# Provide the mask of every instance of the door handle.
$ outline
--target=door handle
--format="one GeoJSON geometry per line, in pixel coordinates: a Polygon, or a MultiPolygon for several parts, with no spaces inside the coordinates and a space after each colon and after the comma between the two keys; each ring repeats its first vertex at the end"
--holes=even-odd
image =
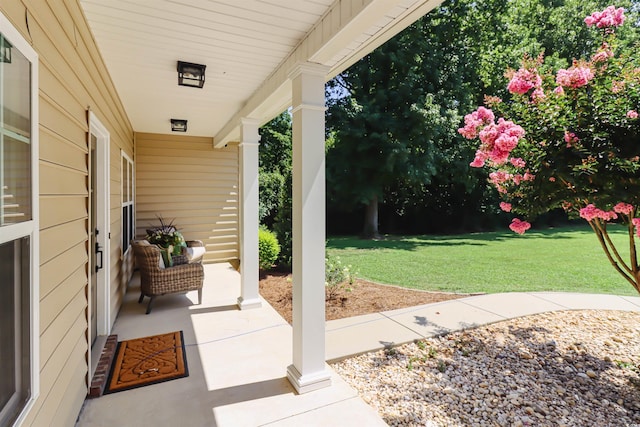
{"type": "Polygon", "coordinates": [[[96,262],[95,271],[97,272],[101,269],[103,268],[103,252],[98,242],[95,243],[95,244],[96,262]],[[99,265],[98,262],[98,258],[99,260],[99,265]]]}

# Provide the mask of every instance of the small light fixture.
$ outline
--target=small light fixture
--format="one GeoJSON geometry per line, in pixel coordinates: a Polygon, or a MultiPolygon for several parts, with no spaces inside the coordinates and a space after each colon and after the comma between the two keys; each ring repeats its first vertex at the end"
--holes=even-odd
{"type": "Polygon", "coordinates": [[[1,34],[0,35],[0,63],[11,63],[11,48],[13,47],[5,37],[1,34]]]}
{"type": "Polygon", "coordinates": [[[206,65],[203,65],[186,62],[178,61],[177,65],[178,77],[178,84],[184,86],[202,88],[204,84],[205,80],[205,73],[206,65]]]}
{"type": "Polygon", "coordinates": [[[187,130],[187,120],[185,119],[171,119],[171,130],[174,132],[186,132],[187,130]]]}

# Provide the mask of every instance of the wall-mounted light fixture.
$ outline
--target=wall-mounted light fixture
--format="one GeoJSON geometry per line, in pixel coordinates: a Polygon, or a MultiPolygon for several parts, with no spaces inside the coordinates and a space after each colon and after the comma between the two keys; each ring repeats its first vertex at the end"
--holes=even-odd
{"type": "Polygon", "coordinates": [[[186,132],[187,130],[187,120],[185,119],[171,119],[171,130],[174,132],[186,132]]]}
{"type": "Polygon", "coordinates": [[[178,61],[177,65],[178,77],[178,85],[202,88],[204,84],[205,80],[205,73],[206,65],[203,65],[186,62],[178,61]]]}
{"type": "Polygon", "coordinates": [[[0,62],[3,63],[11,63],[11,49],[13,46],[6,39],[1,33],[0,35],[0,62]]]}

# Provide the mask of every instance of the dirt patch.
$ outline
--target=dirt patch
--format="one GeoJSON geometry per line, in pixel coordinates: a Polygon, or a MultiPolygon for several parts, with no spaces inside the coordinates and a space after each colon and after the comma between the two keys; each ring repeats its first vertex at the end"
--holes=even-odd
{"type": "MultiPolygon", "coordinates": [[[[335,298],[325,301],[326,313],[326,320],[332,320],[366,314],[438,302],[465,297],[470,295],[413,290],[394,286],[376,284],[359,279],[353,284],[351,292],[343,291],[339,292],[335,298]]],[[[274,307],[287,322],[291,323],[292,297],[292,284],[291,275],[286,273],[270,272],[267,274],[263,274],[259,283],[260,294],[274,307]]]]}

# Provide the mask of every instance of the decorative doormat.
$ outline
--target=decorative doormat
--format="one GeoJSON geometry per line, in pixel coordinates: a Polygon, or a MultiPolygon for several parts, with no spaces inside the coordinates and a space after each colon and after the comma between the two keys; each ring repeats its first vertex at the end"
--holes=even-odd
{"type": "Polygon", "coordinates": [[[188,371],[182,331],[168,333],[119,342],[110,372],[105,393],[113,393],[188,376],[188,371]]]}

